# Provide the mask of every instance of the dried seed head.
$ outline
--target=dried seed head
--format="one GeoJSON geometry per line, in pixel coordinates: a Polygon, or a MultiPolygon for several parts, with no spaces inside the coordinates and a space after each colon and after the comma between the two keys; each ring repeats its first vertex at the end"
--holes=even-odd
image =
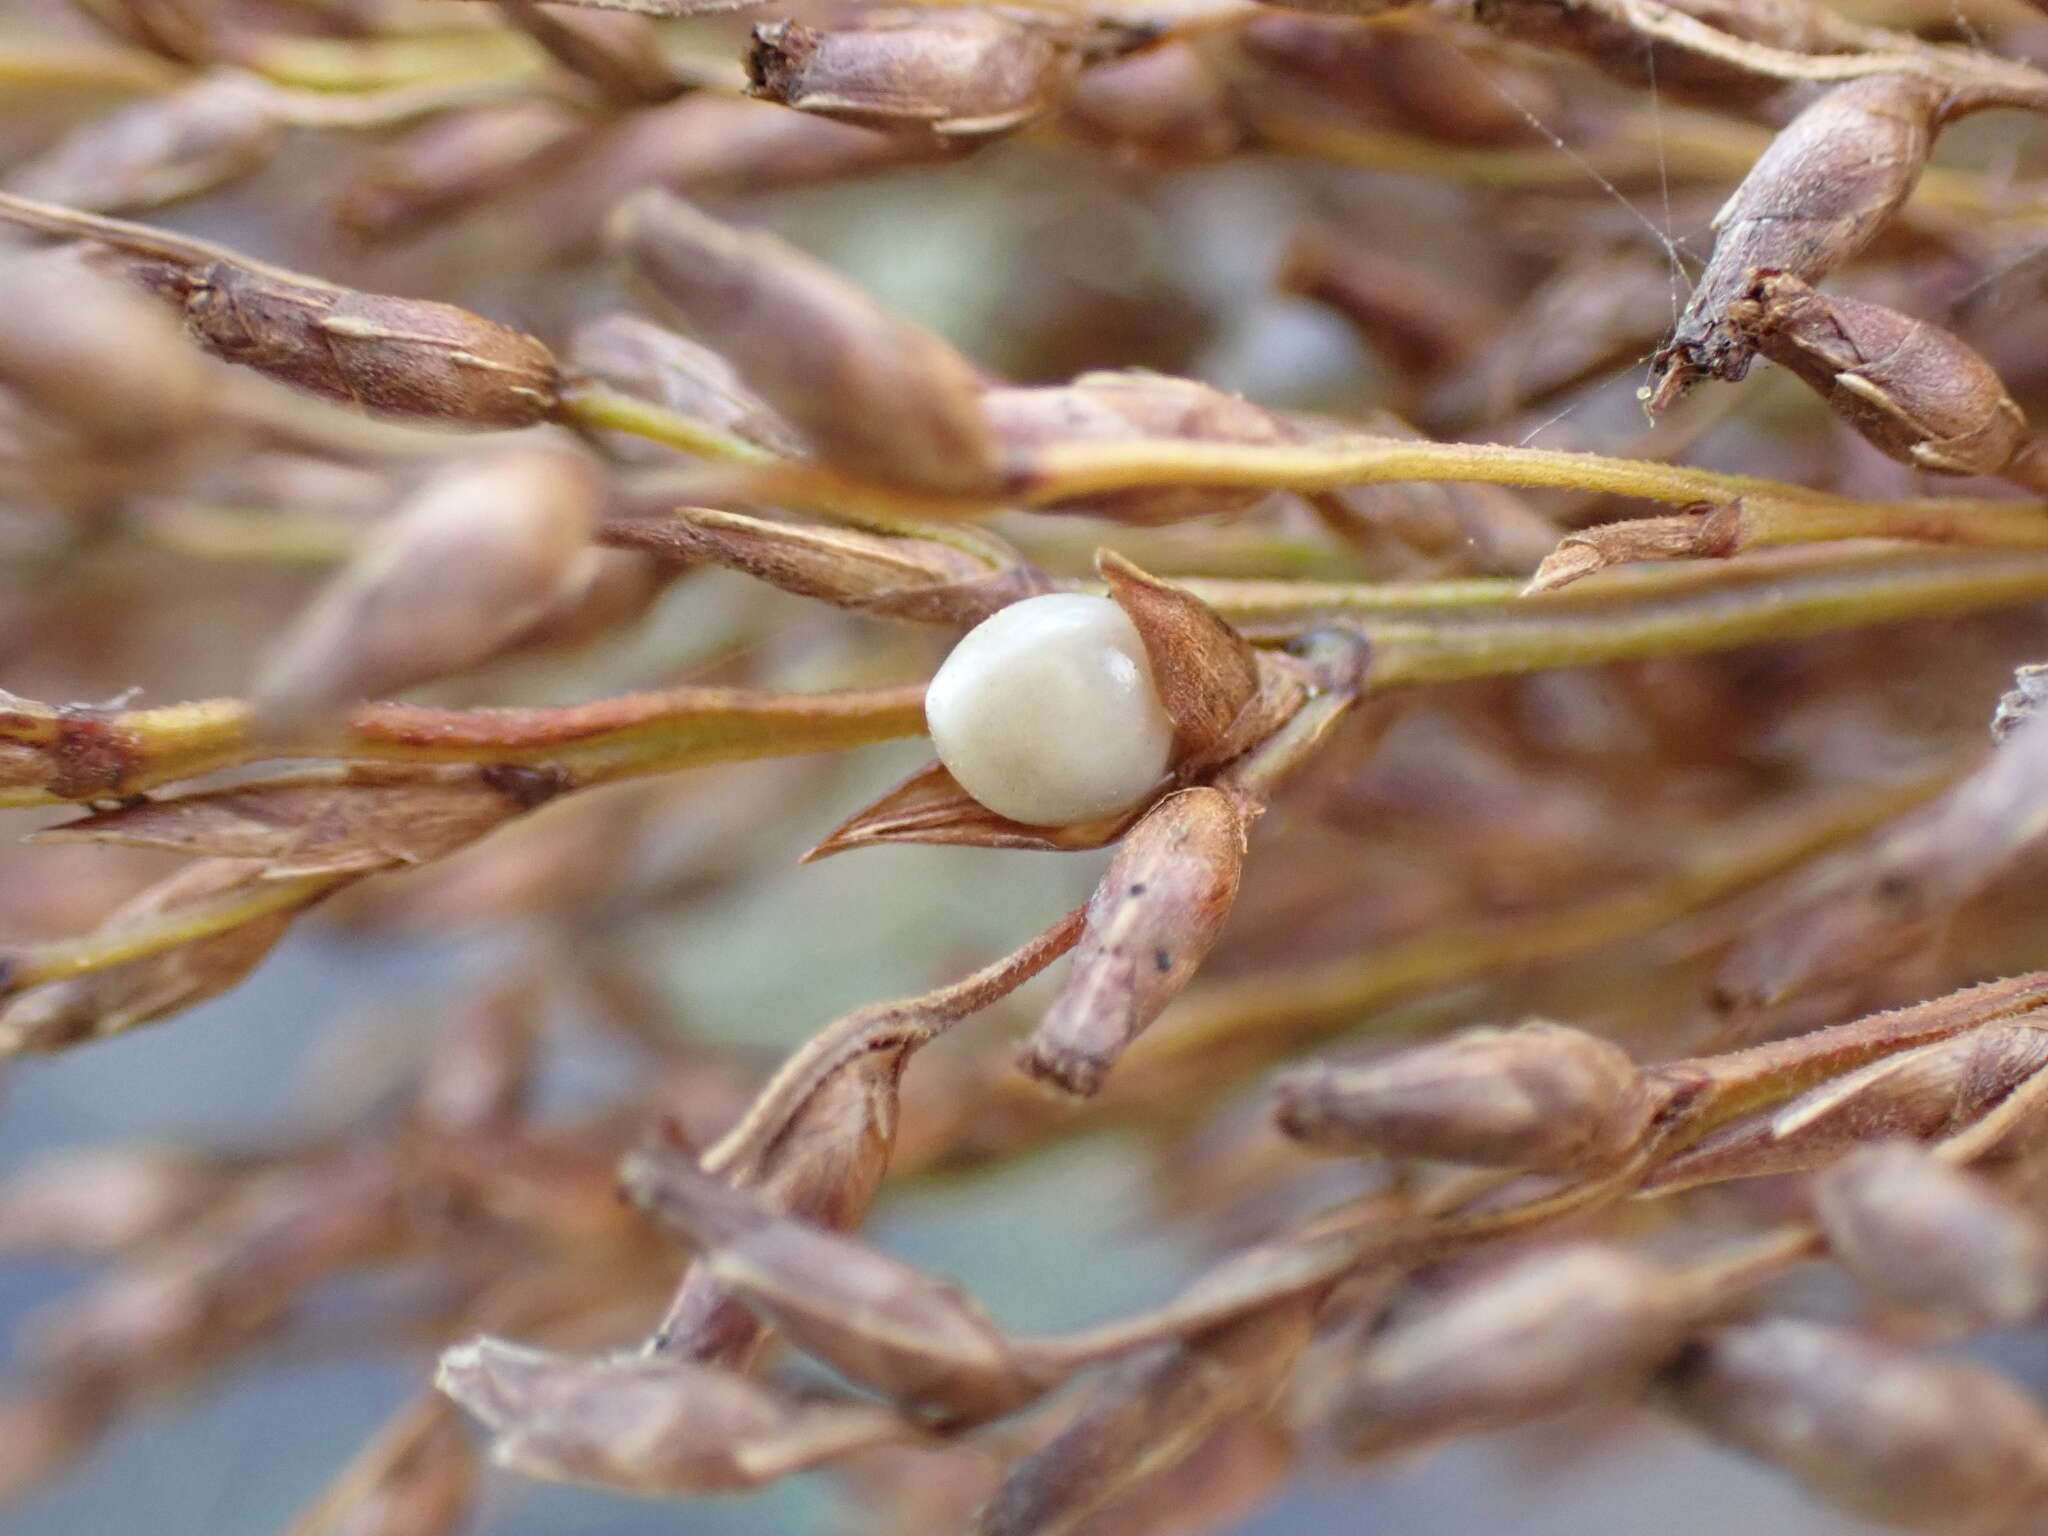
{"type": "Polygon", "coordinates": [[[1730,329],[1751,339],[1764,356],[1794,372],[1873,445],[1894,459],[1934,472],[1964,475],[2007,473],[2023,455],[2031,458],[2033,438],[2025,417],[1988,361],[1950,332],[1878,305],[1823,295],[1788,273],[1766,273],[1728,311],[1730,329]]]}
{"type": "Polygon", "coordinates": [[[880,16],[854,27],[821,31],[792,20],[756,25],[747,64],[751,95],[811,113],[874,128],[923,128],[945,137],[965,139],[1005,132],[1052,107],[1078,67],[1074,50],[1048,27],[988,11],[966,11],[914,16],[880,16]]]}
{"type": "Polygon", "coordinates": [[[1719,1330],[1698,1343],[1670,1373],[1671,1400],[1681,1416],[1721,1441],[1780,1466],[1827,1498],[1888,1525],[1926,1531],[1990,1533],[2014,1530],[2048,1498],[2048,1419],[2028,1396],[2006,1379],[1977,1364],[1924,1358],[1866,1336],[1813,1323],[1783,1319],[1719,1330]]]}
{"type": "Polygon", "coordinates": [[[1175,728],[1160,699],[1144,643],[1124,609],[1108,599],[1078,594],[1049,594],[1009,605],[967,633],[934,676],[925,697],[927,723],[940,759],[969,795],[1003,816],[1032,825],[1057,825],[1105,818],[1136,804],[1164,779],[1175,728]]]}
{"type": "Polygon", "coordinates": [[[1717,216],[1715,249],[1671,338],[1652,361],[1657,381],[1653,408],[1664,407],[1700,376],[1739,381],[1746,372],[1755,348],[1730,320],[1730,307],[1745,297],[1758,271],[1782,273],[1813,283],[1864,249],[1910,195],[1926,162],[1948,93],[1942,85],[1915,75],[1875,75],[1850,80],[1831,89],[1779,133],[1717,216]]]}
{"type": "Polygon", "coordinates": [[[708,562],[742,570],[785,590],[857,611],[920,622],[973,626],[1014,602],[1045,592],[1051,579],[990,535],[977,538],[986,554],[926,539],[874,535],[841,528],[769,522],[740,514],[688,507],[666,517],[612,523],[600,534],[605,542],[658,552],[668,558],[708,562]]]}
{"type": "Polygon", "coordinates": [[[1631,1389],[1681,1348],[1691,1305],[1686,1288],[1657,1266],[1623,1251],[1586,1244],[1543,1250],[1476,1278],[1370,1341],[1334,1404],[1334,1431],[1351,1454],[1372,1454],[1443,1435],[1515,1423],[1590,1399],[1631,1389]]]}
{"type": "Polygon", "coordinates": [[[1287,1134],[1323,1150],[1425,1157],[1482,1166],[1564,1172],[1608,1163],[1637,1142],[1655,1114],[1656,1101],[1635,1064],[1612,1043],[1561,1025],[1533,1020],[1513,1029],[1481,1029],[1366,1063],[1350,1065],[1311,1064],[1288,1071],[1276,1084],[1278,1122],[1287,1134]]]}
{"type": "Polygon", "coordinates": [[[660,1357],[583,1358],[549,1353],[485,1337],[448,1349],[441,1358],[435,1384],[497,1433],[492,1460],[530,1476],[582,1482],[652,1494],[680,1495],[748,1488],[868,1446],[918,1438],[915,1430],[889,1411],[863,1404],[798,1402],[731,1372],[660,1357]]]}
{"type": "Polygon", "coordinates": [[[1019,1062],[1027,1073],[1077,1095],[1093,1094],[1121,1052],[1155,1019],[1190,980],[1218,936],[1235,900],[1245,852],[1247,817],[1244,802],[1222,790],[1200,785],[1164,798],[1126,834],[1090,902],[1071,973],[1024,1049],[1019,1062]]]}
{"type": "Polygon", "coordinates": [[[772,1214],[755,1200],[704,1173],[682,1156],[629,1157],[620,1175],[630,1197],[694,1250],[711,1276],[804,1349],[862,1384],[951,1418],[976,1420],[1007,1412],[1038,1395],[1050,1382],[1035,1379],[1015,1357],[1001,1332],[959,1289],[828,1230],[772,1214]]]}
{"type": "Polygon", "coordinates": [[[664,193],[646,190],[625,201],[613,218],[613,240],[647,287],[686,329],[730,359],[743,378],[807,436],[826,460],[849,471],[944,494],[986,491],[998,480],[998,447],[979,409],[981,379],[972,365],[938,337],[886,311],[844,278],[768,234],[741,232],[664,193]]]}
{"type": "MultiPolygon", "coordinates": [[[[991,389],[982,401],[987,420],[1004,447],[1028,464],[1032,452],[1070,442],[1175,439],[1260,445],[1298,441],[1303,433],[1288,421],[1240,397],[1196,381],[1135,371],[1088,373],[1064,386],[991,389]]],[[[1079,512],[1139,525],[1165,524],[1205,515],[1244,510],[1266,496],[1262,490],[1233,487],[1176,487],[1115,491],[1061,502],[1039,510],[1079,512]]]]}
{"type": "Polygon", "coordinates": [[[594,526],[603,494],[601,477],[587,458],[556,450],[526,449],[495,453],[451,465],[422,487],[318,598],[276,647],[255,687],[258,714],[278,728],[474,666],[519,638],[547,613],[594,526]]]}
{"type": "Polygon", "coordinates": [[[576,370],[625,393],[660,404],[676,414],[702,422],[782,457],[804,457],[809,451],[798,433],[744,384],[731,365],[716,352],[651,321],[619,311],[579,327],[572,337],[569,356],[576,370]]]}
{"type": "Polygon", "coordinates": [[[258,170],[282,144],[286,126],[277,89],[259,79],[236,72],[206,76],[168,95],[146,99],[84,125],[12,171],[8,187],[24,195],[87,210],[114,212],[150,209],[191,197],[258,170]]]}
{"type": "Polygon", "coordinates": [[[2048,1237],[2037,1222],[1980,1177],[1951,1166],[1914,1143],[1901,1141],[1860,1149],[1817,1176],[1814,1186],[1815,1209],[1835,1256],[1873,1293],[1897,1304],[1983,1326],[2012,1325],[2029,1319],[2048,1303],[2048,1237]]]}
{"type": "Polygon", "coordinates": [[[487,199],[553,167],[565,153],[585,142],[591,119],[559,102],[529,99],[445,113],[426,122],[368,158],[337,198],[333,216],[341,226],[363,240],[399,240],[483,204],[487,199]]]}
{"type": "Polygon", "coordinates": [[[175,443],[199,423],[206,409],[207,368],[199,354],[155,303],[85,265],[72,250],[11,254],[0,260],[0,287],[9,297],[0,310],[0,383],[114,456],[126,456],[175,443]]]}

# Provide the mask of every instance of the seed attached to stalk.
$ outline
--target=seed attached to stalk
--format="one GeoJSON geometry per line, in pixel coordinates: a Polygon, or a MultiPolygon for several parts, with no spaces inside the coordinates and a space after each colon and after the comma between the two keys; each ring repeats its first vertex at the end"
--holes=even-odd
{"type": "Polygon", "coordinates": [[[1010,605],[968,632],[935,675],[925,697],[927,723],[939,757],[963,788],[993,811],[1029,825],[1057,825],[1101,818],[1128,809],[1164,778],[1175,730],[1158,695],[1143,642],[1128,615],[1107,598],[1078,594],[1049,594],[1010,605]]]}

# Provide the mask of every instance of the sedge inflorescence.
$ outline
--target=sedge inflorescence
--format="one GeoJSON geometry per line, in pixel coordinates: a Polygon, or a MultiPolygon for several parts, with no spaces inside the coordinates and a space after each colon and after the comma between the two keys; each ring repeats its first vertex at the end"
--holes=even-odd
{"type": "MultiPolygon", "coordinates": [[[[1802,1498],[1939,1536],[2021,1536],[2048,1521],[2048,1412],[2006,1335],[2048,1317],[2048,906],[2038,900],[2048,763],[2042,233],[2048,154],[2011,124],[2048,111],[2038,36],[1991,0],[1707,0],[1335,0],[753,8],[690,0],[75,0],[0,26],[0,798],[29,847],[0,846],[0,1044],[10,1101],[0,1154],[45,1124],[110,1138],[0,1174],[0,1258],[57,1255],[93,1271],[20,1326],[0,1394],[0,1498],[70,1471],[53,1520],[179,1534],[174,1489],[93,1491],[99,1442],[164,1398],[340,1352],[406,1357],[388,1419],[362,1448],[294,1446],[259,1483],[325,1460],[291,1536],[499,1536],[484,1457],[507,1474],[680,1500],[822,1473],[837,1527],[989,1536],[1213,1531],[1343,1464],[1355,1523],[1387,1524],[1377,1469],[1437,1443],[1592,1410],[1604,1434],[1510,1442],[1518,1499],[1595,1478],[1629,1534],[1665,1520],[1670,1457],[1740,1452],[1783,1473],[1760,1527],[1793,1529],[1802,1498]],[[314,1020],[293,991],[308,929],[349,950],[350,1006],[314,1020]],[[69,1079],[37,1062],[157,1025],[160,1054],[69,1079]],[[224,1109],[215,1135],[130,1140],[203,1084],[224,1109]],[[177,1017],[219,1000],[238,1068],[223,1088],[206,1032],[177,1017]],[[302,1105],[271,1055],[326,1030],[302,1105]]],[[[1463,1459],[1403,1485],[1446,1529],[1479,1524],[1463,1459]]]]}

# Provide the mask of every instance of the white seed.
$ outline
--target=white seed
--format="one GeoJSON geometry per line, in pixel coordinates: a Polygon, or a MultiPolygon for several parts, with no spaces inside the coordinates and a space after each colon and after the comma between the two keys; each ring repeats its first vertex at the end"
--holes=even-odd
{"type": "Polygon", "coordinates": [[[930,682],[925,702],[927,724],[939,758],[968,795],[1002,816],[1031,825],[1061,825],[1109,817],[1136,804],[1165,775],[1174,732],[1156,691],[1142,640],[1128,615],[1108,598],[1077,594],[1053,594],[1026,599],[999,610],[963,637],[930,682]]]}

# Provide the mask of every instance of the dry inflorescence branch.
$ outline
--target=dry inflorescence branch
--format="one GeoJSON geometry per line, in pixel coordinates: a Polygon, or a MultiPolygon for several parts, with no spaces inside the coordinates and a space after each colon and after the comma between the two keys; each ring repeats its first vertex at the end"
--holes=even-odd
{"type": "MultiPolygon", "coordinates": [[[[2039,153],[1977,113],[2048,111],[2028,32],[2002,11],[1900,0],[1877,26],[1802,0],[1331,0],[1186,8],[817,5],[724,18],[722,0],[281,7],[234,0],[86,0],[1,33],[0,237],[0,762],[0,802],[27,844],[0,861],[0,1053],[32,1097],[52,1056],[218,1000],[297,945],[516,936],[477,971],[343,1021],[308,1112],[260,1139],[74,1148],[0,1180],[0,1254],[91,1262],[94,1277],[27,1321],[0,1404],[0,1496],[58,1473],[145,1405],[258,1363],[398,1347],[419,1381],[286,1530],[454,1536],[478,1510],[484,1458],[516,1475],[682,1499],[823,1471],[874,1528],[1019,1535],[1220,1529],[1307,1466],[1364,1465],[1574,1410],[1643,1406],[1881,1524],[1994,1536],[2048,1520],[2048,1412],[2001,1368],[1929,1348],[2038,1322],[2048,1304],[2048,937],[2033,890],[2048,807],[2039,617],[2048,598],[2039,153]],[[898,1187],[947,1180],[1010,1220],[1004,1174],[1063,1141],[1077,1154],[1059,1218],[1114,1164],[1188,1258],[1030,1326],[974,1251],[962,1288],[870,1221],[898,1187]],[[890,788],[843,752],[927,736],[890,788]],[[1783,1275],[1831,1270],[1828,1320],[1783,1275]]],[[[1075,1273],[1123,1267],[1047,1226],[1023,1244],[1075,1273]]]]}

